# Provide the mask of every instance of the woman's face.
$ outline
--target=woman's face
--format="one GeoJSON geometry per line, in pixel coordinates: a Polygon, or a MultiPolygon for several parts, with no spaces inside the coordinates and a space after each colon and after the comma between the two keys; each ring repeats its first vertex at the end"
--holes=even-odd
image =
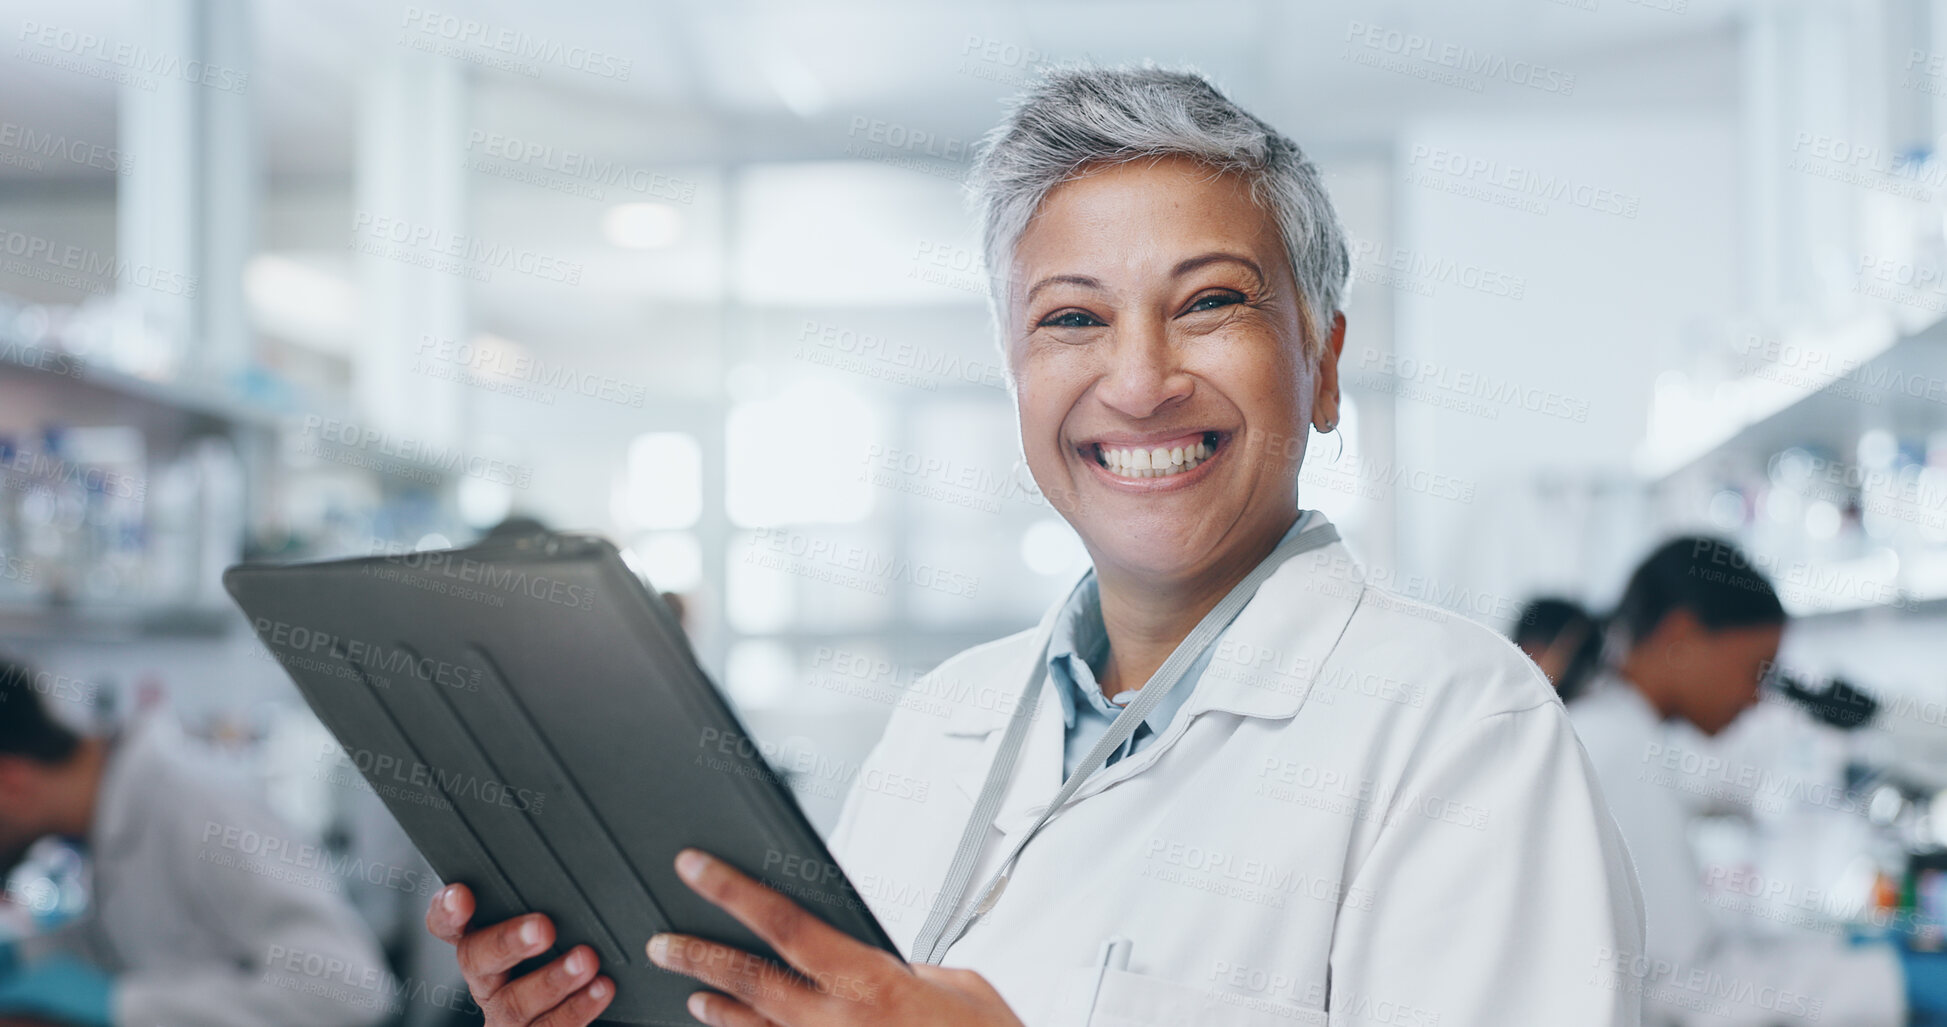
{"type": "Polygon", "coordinates": [[[1668,614],[1642,644],[1653,647],[1649,652],[1675,669],[1668,711],[1682,716],[1708,735],[1717,735],[1760,700],[1760,685],[1767,671],[1776,661],[1785,628],[1782,624],[1716,629],[1706,628],[1690,611],[1680,608],[1668,614]]]}
{"type": "Polygon", "coordinates": [[[1319,366],[1305,360],[1301,298],[1274,221],[1251,199],[1245,182],[1183,157],[1100,166],[1050,191],[1017,246],[1010,274],[1007,340],[1025,452],[1033,478],[1081,535],[1097,567],[1161,580],[1180,579],[1261,553],[1296,514],[1296,478],[1311,424],[1337,422],[1337,359],[1344,323],[1338,318],[1319,366]]]}

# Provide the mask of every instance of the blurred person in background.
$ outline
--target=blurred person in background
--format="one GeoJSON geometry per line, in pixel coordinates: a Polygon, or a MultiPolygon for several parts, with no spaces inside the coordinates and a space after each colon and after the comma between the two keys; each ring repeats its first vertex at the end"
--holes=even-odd
{"type": "Polygon", "coordinates": [[[54,718],[34,688],[34,668],[0,658],[0,867],[13,867],[34,842],[53,836],[86,849],[91,899],[79,917],[46,934],[28,937],[0,951],[0,1017],[93,1027],[359,1027],[382,1021],[396,1002],[379,946],[325,876],[269,854],[292,851],[293,830],[244,790],[195,760],[173,725],[158,715],[139,720],[118,736],[80,734],[54,718]]]}
{"type": "Polygon", "coordinates": [[[1720,921],[1705,895],[1701,863],[1688,834],[1694,819],[1739,808],[1742,793],[1679,769],[1711,756],[1709,742],[1758,702],[1760,683],[1775,662],[1788,618],[1772,586],[1747,555],[1729,542],[1705,537],[1679,537],[1660,546],[1633,572],[1611,622],[1615,663],[1595,679],[1587,695],[1568,708],[1635,863],[1644,897],[1648,939],[1632,981],[1643,990],[1648,1027],[1757,1027],[1808,1021],[1851,1027],[1947,1024],[1947,956],[1882,943],[1854,945],[1819,935],[1761,938],[1739,930],[1732,916],[1720,921]]]}
{"type": "MultiPolygon", "coordinates": [[[[1556,695],[1515,647],[1472,621],[1373,587],[1323,515],[1298,506],[1299,471],[1311,433],[1337,430],[1349,244],[1315,166],[1291,140],[1236,105],[1198,74],[1149,68],[1059,70],[1035,87],[984,147],[977,170],[994,304],[1025,456],[1035,481],[1084,541],[1094,568],[1036,627],[949,658],[927,680],[968,699],[944,714],[900,707],[861,769],[829,847],[854,882],[912,882],[912,888],[860,888],[905,959],[855,942],[724,862],[688,849],[675,869],[698,893],[735,915],[788,960],[788,968],[692,936],[649,939],[650,960],[719,990],[691,995],[691,1013],[717,1027],[926,1024],[1209,1023],[1371,1022],[1564,1027],[1634,1027],[1639,998],[1590,974],[1609,955],[1641,945],[1641,903],[1625,851],[1556,695]],[[923,800],[864,782],[923,784],[923,800]]],[[[554,925],[540,913],[474,926],[471,892],[454,883],[427,910],[428,929],[456,943],[473,992],[494,1027],[587,1025],[615,994],[587,944],[554,954],[554,925]]]]}
{"type": "Polygon", "coordinates": [[[1523,607],[1512,630],[1511,639],[1546,675],[1564,702],[1571,702],[1583,693],[1590,678],[1600,668],[1604,629],[1597,619],[1578,603],[1561,598],[1536,598],[1523,607]]]}
{"type": "Polygon", "coordinates": [[[483,533],[477,544],[517,542],[522,539],[547,536],[553,531],[543,520],[528,514],[512,514],[499,521],[483,533]]]}

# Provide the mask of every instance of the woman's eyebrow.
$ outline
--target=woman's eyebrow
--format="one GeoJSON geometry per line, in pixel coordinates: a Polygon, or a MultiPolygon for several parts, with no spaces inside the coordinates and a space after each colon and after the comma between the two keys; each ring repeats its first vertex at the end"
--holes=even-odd
{"type": "Polygon", "coordinates": [[[1024,299],[1032,300],[1033,296],[1045,286],[1057,284],[1072,284],[1087,288],[1098,289],[1102,288],[1100,281],[1092,277],[1079,274],[1064,274],[1052,275],[1037,281],[1028,291],[1024,299]]]}
{"type": "MultiPolygon", "coordinates": [[[[1248,257],[1228,252],[1213,252],[1182,260],[1171,270],[1172,277],[1181,277],[1195,270],[1213,263],[1228,262],[1241,265],[1254,274],[1260,286],[1266,280],[1260,264],[1248,257]]],[[[1077,273],[1068,273],[1044,277],[1035,283],[1026,293],[1025,300],[1031,300],[1038,291],[1047,286],[1057,284],[1070,284],[1098,290],[1104,287],[1098,279],[1077,273]]]]}
{"type": "Polygon", "coordinates": [[[1172,272],[1172,277],[1180,277],[1207,265],[1222,262],[1230,262],[1242,265],[1255,275],[1260,286],[1266,281],[1262,268],[1256,261],[1241,255],[1224,252],[1212,252],[1183,260],[1176,265],[1172,272]]]}

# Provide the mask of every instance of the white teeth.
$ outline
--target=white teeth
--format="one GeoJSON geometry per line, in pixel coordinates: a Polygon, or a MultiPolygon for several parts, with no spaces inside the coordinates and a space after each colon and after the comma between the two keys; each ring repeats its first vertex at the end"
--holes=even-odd
{"type": "Polygon", "coordinates": [[[1193,469],[1213,454],[1212,447],[1201,440],[1192,445],[1166,448],[1144,449],[1140,448],[1120,449],[1098,446],[1102,461],[1111,472],[1122,477],[1140,479],[1167,477],[1193,469]]]}

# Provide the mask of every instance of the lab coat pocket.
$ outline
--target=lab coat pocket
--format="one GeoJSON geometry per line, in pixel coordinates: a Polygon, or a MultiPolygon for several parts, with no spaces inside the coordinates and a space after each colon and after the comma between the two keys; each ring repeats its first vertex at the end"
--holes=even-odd
{"type": "Polygon", "coordinates": [[[1151,975],[1119,970],[1088,967],[1070,971],[1058,989],[1052,1014],[1045,1022],[1048,1027],[1154,1027],[1158,1025],[1208,1025],[1212,1027],[1324,1027],[1328,1020],[1324,1011],[1304,1008],[1271,996],[1187,984],[1151,975]]]}

